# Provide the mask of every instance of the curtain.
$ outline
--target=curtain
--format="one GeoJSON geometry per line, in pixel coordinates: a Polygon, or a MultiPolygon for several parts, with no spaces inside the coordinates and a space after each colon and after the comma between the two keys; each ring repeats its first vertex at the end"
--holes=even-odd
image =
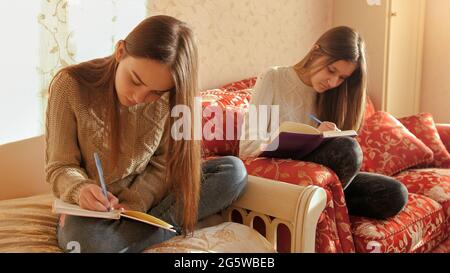
{"type": "Polygon", "coordinates": [[[146,17],[146,0],[4,0],[0,0],[0,50],[3,54],[0,63],[0,144],[39,135],[44,132],[45,114],[48,84],[59,69],[68,65],[112,54],[117,41],[124,38],[136,25],[146,17]]]}

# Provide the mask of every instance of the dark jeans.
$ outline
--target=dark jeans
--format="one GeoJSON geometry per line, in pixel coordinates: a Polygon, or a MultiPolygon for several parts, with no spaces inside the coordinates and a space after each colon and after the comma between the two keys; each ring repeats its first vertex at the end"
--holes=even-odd
{"type": "MultiPolygon", "coordinates": [[[[59,224],[57,230],[59,246],[65,251],[78,252],[140,252],[150,246],[167,240],[178,234],[143,223],[125,218],[115,220],[81,217],[65,215],[64,225],[59,224]]],[[[203,163],[202,168],[203,172],[199,203],[198,219],[201,220],[226,208],[242,194],[247,181],[247,172],[241,160],[235,157],[228,156],[209,160],[203,163]]],[[[180,225],[175,221],[176,209],[174,196],[170,194],[157,205],[151,209],[148,213],[164,220],[174,225],[175,229],[180,230],[180,225]]]]}
{"type": "Polygon", "coordinates": [[[358,143],[355,139],[348,137],[334,138],[322,145],[312,153],[302,158],[293,158],[299,160],[313,162],[323,165],[333,170],[339,178],[343,186],[345,198],[349,214],[354,215],[378,219],[385,219],[395,215],[403,209],[407,202],[408,198],[408,192],[406,187],[398,181],[390,177],[378,174],[362,172],[359,171],[362,163],[363,155],[360,147],[358,143]]]}

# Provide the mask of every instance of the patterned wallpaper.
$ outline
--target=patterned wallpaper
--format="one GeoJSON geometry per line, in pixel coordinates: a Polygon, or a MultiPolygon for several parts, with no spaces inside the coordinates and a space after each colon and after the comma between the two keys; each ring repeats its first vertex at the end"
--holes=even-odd
{"type": "Polygon", "coordinates": [[[200,73],[202,89],[213,88],[229,82],[260,74],[270,66],[281,65],[291,65],[299,61],[321,34],[331,26],[332,0],[186,0],[149,0],[147,7],[148,15],[164,14],[176,17],[189,23],[193,28],[197,36],[200,58],[200,73]]]}

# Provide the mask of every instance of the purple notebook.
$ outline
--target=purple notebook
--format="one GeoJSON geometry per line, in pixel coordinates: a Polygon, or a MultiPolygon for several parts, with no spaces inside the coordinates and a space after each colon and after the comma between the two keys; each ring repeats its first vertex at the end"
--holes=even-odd
{"type": "Polygon", "coordinates": [[[309,154],[316,149],[322,144],[334,138],[339,137],[349,136],[353,137],[357,135],[356,131],[351,130],[347,130],[349,131],[328,132],[313,134],[302,133],[288,132],[283,131],[273,140],[259,156],[260,157],[288,158],[297,157],[295,158],[303,157],[309,154]]]}

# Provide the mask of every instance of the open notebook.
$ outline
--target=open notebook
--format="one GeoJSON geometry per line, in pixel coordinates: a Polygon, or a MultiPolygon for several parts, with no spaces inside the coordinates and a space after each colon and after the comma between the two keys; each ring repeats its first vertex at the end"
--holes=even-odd
{"type": "Polygon", "coordinates": [[[326,141],[334,138],[347,136],[352,137],[357,135],[356,131],[352,130],[340,131],[329,131],[321,132],[316,128],[307,124],[292,122],[283,122],[275,133],[271,136],[271,140],[267,147],[257,156],[262,157],[291,158],[294,157],[304,157],[313,151],[326,141]]]}
{"type": "Polygon", "coordinates": [[[77,205],[66,203],[59,199],[56,199],[53,204],[52,208],[52,212],[56,214],[65,214],[69,215],[89,217],[111,219],[121,219],[119,218],[124,217],[145,223],[168,230],[174,232],[176,232],[170,224],[158,218],[148,214],[137,211],[129,210],[114,210],[107,212],[94,211],[90,210],[83,209],[77,205]]]}

